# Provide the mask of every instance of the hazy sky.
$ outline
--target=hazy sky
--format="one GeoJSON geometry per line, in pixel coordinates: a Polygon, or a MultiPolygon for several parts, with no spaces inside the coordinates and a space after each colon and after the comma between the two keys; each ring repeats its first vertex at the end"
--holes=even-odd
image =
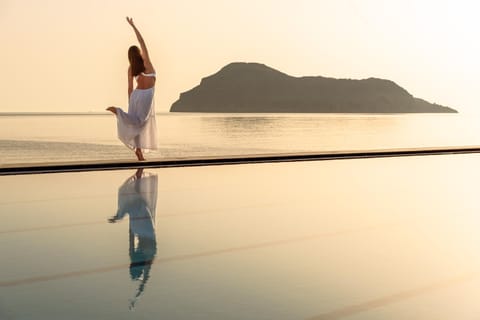
{"type": "Polygon", "coordinates": [[[167,111],[180,94],[197,85],[203,77],[213,74],[231,61],[260,62],[293,76],[322,76],[357,79],[375,77],[393,80],[417,97],[455,108],[464,113],[480,110],[477,94],[480,88],[480,25],[478,1],[460,0],[196,0],[147,1],[107,0],[0,0],[0,36],[2,43],[0,66],[3,75],[0,79],[0,111],[101,111],[110,105],[126,106],[127,100],[127,48],[137,40],[124,18],[132,16],[147,42],[158,77],[156,89],[156,108],[158,112],[167,111]]]}

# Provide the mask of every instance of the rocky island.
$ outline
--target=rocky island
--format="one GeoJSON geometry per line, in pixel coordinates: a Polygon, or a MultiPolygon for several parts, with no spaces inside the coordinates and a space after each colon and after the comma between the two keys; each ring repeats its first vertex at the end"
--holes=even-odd
{"type": "Polygon", "coordinates": [[[181,94],[179,99],[171,106],[170,112],[248,113],[457,113],[454,109],[425,101],[414,97],[401,87],[392,81],[375,78],[371,78],[360,80],[327,78],[319,76],[313,77],[293,77],[262,64],[256,63],[231,63],[212,75],[202,79],[200,85],[188,91],[181,94]]]}

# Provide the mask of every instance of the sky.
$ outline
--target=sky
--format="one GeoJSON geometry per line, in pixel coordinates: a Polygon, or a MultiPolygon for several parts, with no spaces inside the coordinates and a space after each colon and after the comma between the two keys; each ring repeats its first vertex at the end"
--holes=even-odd
{"type": "Polygon", "coordinates": [[[0,0],[0,37],[2,44],[0,67],[3,75],[0,79],[0,112],[101,112],[110,105],[127,107],[127,50],[137,39],[124,17],[131,15],[144,37],[157,73],[156,98],[156,112],[167,112],[180,94],[198,85],[202,78],[215,73],[230,62],[259,62],[293,76],[319,76],[356,79],[374,77],[392,80],[418,98],[455,108],[462,113],[479,113],[480,107],[478,101],[480,66],[480,20],[476,16],[480,10],[480,2],[472,0],[204,0],[101,0],[0,0]]]}

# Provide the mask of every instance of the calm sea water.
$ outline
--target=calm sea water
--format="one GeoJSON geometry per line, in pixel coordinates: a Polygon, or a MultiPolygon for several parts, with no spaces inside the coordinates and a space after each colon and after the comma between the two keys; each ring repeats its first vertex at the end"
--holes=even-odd
{"type": "MultiPolygon", "coordinates": [[[[430,114],[410,115],[278,114],[177,114],[165,113],[157,115],[160,145],[158,150],[147,155],[147,159],[162,159],[207,156],[226,156],[233,155],[331,151],[448,146],[480,145],[480,119],[457,115],[434,115],[430,114]]],[[[125,159],[135,159],[135,155],[116,138],[116,120],[110,115],[4,115],[0,117],[0,164],[44,162],[125,159]]]]}

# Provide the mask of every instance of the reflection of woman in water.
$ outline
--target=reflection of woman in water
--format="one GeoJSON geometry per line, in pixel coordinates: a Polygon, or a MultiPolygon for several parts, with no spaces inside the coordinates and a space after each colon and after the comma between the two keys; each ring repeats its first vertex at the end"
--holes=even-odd
{"type": "Polygon", "coordinates": [[[134,308],[135,303],[144,291],[157,250],[156,244],[155,223],[157,192],[157,187],[158,183],[157,176],[153,174],[143,173],[143,169],[138,169],[136,173],[126,181],[119,189],[118,194],[118,209],[116,215],[109,219],[109,222],[113,223],[124,218],[125,215],[129,214],[129,241],[130,269],[130,275],[132,280],[140,282],[136,295],[131,301],[130,309],[134,308]]]}
{"type": "Polygon", "coordinates": [[[154,88],[156,77],[155,70],[150,60],[146,45],[142,36],[134,24],[133,19],[127,17],[127,20],[133,29],[140,45],[141,50],[136,46],[131,46],[128,51],[129,64],[128,73],[128,94],[129,100],[128,113],[117,107],[108,107],[107,110],[113,112],[117,117],[118,138],[128,147],[135,151],[138,160],[145,160],[142,150],[157,149],[156,126],[154,104],[154,88]],[[134,77],[137,83],[136,89],[133,89],[133,81],[134,77]]]}

